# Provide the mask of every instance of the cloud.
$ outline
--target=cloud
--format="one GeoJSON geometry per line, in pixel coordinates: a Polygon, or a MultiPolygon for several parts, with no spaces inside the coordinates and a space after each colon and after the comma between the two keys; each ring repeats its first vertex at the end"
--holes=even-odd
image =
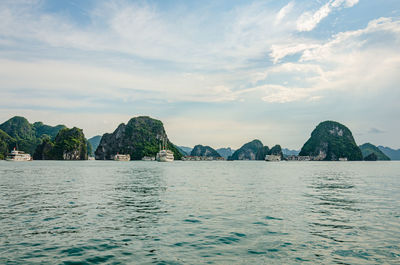
{"type": "Polygon", "coordinates": [[[368,133],[375,134],[379,134],[386,133],[386,131],[378,129],[379,128],[370,128],[370,131],[369,129],[368,133]]]}
{"type": "Polygon", "coordinates": [[[337,33],[330,39],[326,41],[299,38],[292,44],[273,44],[270,55],[275,65],[262,72],[253,75],[253,84],[265,83],[257,87],[265,89],[267,95],[261,98],[265,101],[285,103],[304,100],[321,100],[328,91],[334,91],[338,93],[359,95],[391,87],[400,80],[397,72],[400,66],[400,55],[397,48],[400,43],[400,21],[392,18],[379,18],[369,22],[365,28],[337,33]],[[285,57],[298,54],[296,62],[284,62],[285,57]],[[388,39],[388,42],[382,42],[382,39],[388,39]]]}
{"type": "Polygon", "coordinates": [[[330,14],[333,10],[338,9],[343,6],[347,8],[351,7],[358,3],[358,0],[331,0],[321,7],[316,11],[314,13],[309,11],[305,12],[298,18],[297,23],[297,30],[301,32],[304,31],[310,31],[314,29],[320,22],[330,14]]]}
{"type": "Polygon", "coordinates": [[[292,1],[287,4],[287,5],[280,9],[276,16],[275,25],[276,25],[280,24],[285,17],[291,12],[294,6],[294,2],[292,1]]]}

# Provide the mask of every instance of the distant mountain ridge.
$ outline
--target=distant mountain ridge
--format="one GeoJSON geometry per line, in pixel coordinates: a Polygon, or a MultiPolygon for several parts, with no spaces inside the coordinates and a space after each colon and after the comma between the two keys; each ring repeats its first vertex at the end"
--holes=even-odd
{"type": "Polygon", "coordinates": [[[215,150],[220,154],[220,155],[226,159],[228,159],[229,156],[233,156],[231,155],[236,151],[234,150],[229,147],[225,148],[220,148],[215,150]]]}
{"type": "Polygon", "coordinates": [[[382,146],[378,146],[379,149],[387,156],[392,160],[400,160],[400,149],[397,149],[397,150],[387,147],[382,146]]]}
{"type": "Polygon", "coordinates": [[[191,151],[193,150],[193,148],[184,146],[177,146],[177,148],[179,148],[182,152],[183,150],[183,155],[190,155],[191,151]]]}
{"type": "Polygon", "coordinates": [[[282,151],[283,154],[287,156],[294,155],[299,155],[300,151],[301,150],[292,150],[285,148],[283,148],[282,151]]]}
{"type": "Polygon", "coordinates": [[[89,142],[91,146],[90,155],[93,156],[94,156],[94,153],[100,143],[102,136],[100,135],[98,135],[93,137],[89,139],[88,138],[88,142],[89,142]]]}

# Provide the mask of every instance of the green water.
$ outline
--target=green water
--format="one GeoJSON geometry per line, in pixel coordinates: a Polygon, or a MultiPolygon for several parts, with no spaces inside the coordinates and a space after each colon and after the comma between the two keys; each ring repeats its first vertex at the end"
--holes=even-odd
{"type": "Polygon", "coordinates": [[[176,162],[172,163],[95,161],[69,162],[38,161],[17,163],[0,161],[0,264],[250,264],[400,264],[400,162],[283,162],[277,163],[255,162],[176,162]]]}

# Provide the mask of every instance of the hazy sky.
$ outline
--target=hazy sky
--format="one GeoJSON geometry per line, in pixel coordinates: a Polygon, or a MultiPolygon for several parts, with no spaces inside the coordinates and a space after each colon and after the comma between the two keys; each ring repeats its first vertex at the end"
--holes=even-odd
{"type": "Polygon", "coordinates": [[[121,122],[125,123],[133,116],[148,115],[163,121],[170,139],[178,145],[206,144],[216,148],[227,146],[236,148],[256,137],[269,146],[279,143],[284,147],[300,149],[318,123],[324,120],[333,120],[343,123],[351,129],[358,144],[369,142],[400,148],[400,0],[390,0],[251,1],[231,0],[194,1],[172,0],[148,1],[99,1],[83,0],[57,1],[1,0],[0,6],[0,123],[15,115],[26,116],[30,122],[40,121],[53,125],[61,123],[82,128],[88,137],[113,131],[121,122]]]}

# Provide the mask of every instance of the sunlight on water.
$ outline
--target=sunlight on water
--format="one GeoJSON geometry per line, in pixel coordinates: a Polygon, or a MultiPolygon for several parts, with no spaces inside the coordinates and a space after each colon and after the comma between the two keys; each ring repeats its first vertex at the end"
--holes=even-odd
{"type": "Polygon", "coordinates": [[[28,163],[14,163],[0,162],[0,263],[20,264],[27,263],[111,263],[200,264],[204,263],[227,264],[295,264],[300,262],[330,264],[394,264],[400,262],[400,162],[394,162],[292,162],[271,163],[261,162],[178,162],[170,163],[144,162],[102,162],[98,161],[64,162],[35,161],[28,163]]]}

